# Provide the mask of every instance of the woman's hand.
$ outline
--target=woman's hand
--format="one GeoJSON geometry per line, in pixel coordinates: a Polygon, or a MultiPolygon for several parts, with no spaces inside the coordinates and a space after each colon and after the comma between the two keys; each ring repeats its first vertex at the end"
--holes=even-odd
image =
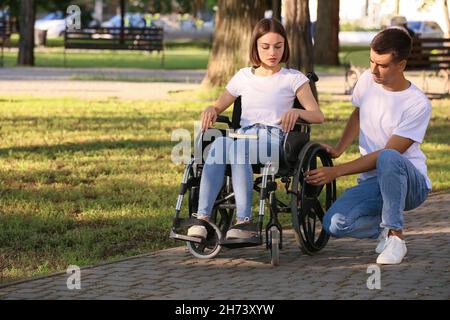
{"type": "Polygon", "coordinates": [[[294,128],[296,122],[300,115],[299,109],[291,109],[291,110],[285,113],[281,118],[281,124],[282,130],[286,133],[290,131],[294,128]]]}
{"type": "Polygon", "coordinates": [[[201,128],[202,132],[206,131],[209,127],[210,125],[214,124],[216,120],[218,115],[216,110],[213,106],[209,106],[202,112],[201,117],[201,128]]]}

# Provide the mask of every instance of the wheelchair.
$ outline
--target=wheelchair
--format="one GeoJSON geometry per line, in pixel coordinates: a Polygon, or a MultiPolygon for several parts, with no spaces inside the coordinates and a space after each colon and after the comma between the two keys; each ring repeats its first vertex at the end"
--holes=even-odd
{"type": "MultiPolygon", "coordinates": [[[[198,162],[193,155],[185,168],[177,201],[169,238],[186,241],[189,252],[197,258],[205,259],[214,258],[220,251],[222,247],[237,248],[262,245],[265,239],[266,249],[270,250],[270,263],[275,266],[279,264],[279,255],[283,245],[283,230],[278,218],[279,214],[290,213],[296,242],[302,252],[309,255],[319,252],[328,242],[329,236],[322,227],[324,214],[336,199],[336,180],[322,186],[315,186],[307,184],[304,179],[305,172],[323,166],[333,166],[332,160],[326,150],[317,143],[310,140],[311,125],[302,121],[298,121],[293,129],[285,135],[277,173],[270,171],[273,163],[269,162],[264,164],[252,165],[254,173],[259,169],[262,174],[254,179],[253,190],[259,193],[259,211],[257,219],[253,219],[251,223],[247,223],[236,226],[243,229],[253,231],[256,236],[245,239],[226,239],[225,234],[232,225],[236,209],[231,178],[231,170],[230,165],[226,166],[224,183],[214,204],[209,222],[197,219],[192,214],[197,212],[200,186],[203,164],[198,162]],[[186,235],[186,228],[195,225],[204,225],[207,230],[206,238],[191,237],[186,235]],[[290,203],[282,202],[277,195],[277,190],[281,184],[284,188],[290,203]],[[188,199],[188,217],[181,217],[181,209],[185,195],[188,199]],[[268,207],[270,215],[263,232],[264,214],[268,207]]],[[[218,116],[216,123],[225,123],[229,129],[238,130],[241,113],[241,101],[239,96],[235,101],[233,108],[232,121],[226,116],[218,116]]],[[[204,141],[202,134],[197,137],[203,151],[213,141],[204,141]]],[[[312,81],[317,81],[318,77],[313,73],[308,73],[307,77],[312,81]]],[[[296,98],[293,108],[304,109],[296,98]]],[[[220,130],[223,136],[227,130],[220,130]]]]}

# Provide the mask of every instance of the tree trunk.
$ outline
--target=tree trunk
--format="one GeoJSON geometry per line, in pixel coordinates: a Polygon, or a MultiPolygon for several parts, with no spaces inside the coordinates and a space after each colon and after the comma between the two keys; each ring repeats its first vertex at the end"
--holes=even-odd
{"type": "Polygon", "coordinates": [[[443,8],[446,20],[447,30],[447,37],[450,37],[450,22],[449,11],[448,2],[447,0],[443,0],[443,8]]]}
{"type": "Polygon", "coordinates": [[[203,10],[205,2],[204,0],[195,0],[191,1],[191,12],[194,18],[198,18],[199,17],[199,13],[203,10]]]}
{"type": "Polygon", "coordinates": [[[230,79],[238,69],[249,65],[249,60],[250,39],[253,28],[258,21],[264,17],[265,1],[261,0],[244,0],[240,1],[232,0],[218,0],[218,8],[215,22],[216,28],[214,34],[212,49],[208,64],[207,73],[201,85],[207,87],[222,86],[227,84],[230,79]]]}
{"type": "Polygon", "coordinates": [[[20,0],[19,29],[20,36],[19,43],[18,65],[23,65],[34,66],[34,34],[35,12],[35,0],[20,0]]]}
{"type": "MultiPolygon", "coordinates": [[[[313,64],[313,50],[310,27],[309,5],[308,0],[291,0],[286,2],[286,30],[291,51],[290,54],[290,66],[298,69],[306,74],[306,73],[314,71],[313,64]]],[[[311,87],[314,95],[317,100],[317,91],[314,83],[311,81],[311,87]]]]}
{"type": "Polygon", "coordinates": [[[281,22],[281,0],[272,0],[272,17],[276,19],[281,22]]]}
{"type": "Polygon", "coordinates": [[[317,20],[314,41],[314,61],[316,64],[333,65],[339,65],[339,0],[319,0],[318,3],[317,16],[317,20]]]}

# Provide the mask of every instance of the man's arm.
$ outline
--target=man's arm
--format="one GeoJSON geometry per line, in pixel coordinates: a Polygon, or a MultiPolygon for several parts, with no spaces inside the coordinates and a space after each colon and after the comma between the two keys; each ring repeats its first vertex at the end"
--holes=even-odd
{"type": "Polygon", "coordinates": [[[415,142],[410,139],[395,135],[393,135],[388,141],[384,149],[379,150],[368,154],[350,162],[335,166],[336,167],[324,167],[306,172],[306,182],[313,185],[321,185],[326,184],[341,176],[350,175],[369,171],[375,169],[378,155],[382,150],[388,149],[392,149],[396,150],[402,154],[415,142]]]}
{"type": "Polygon", "coordinates": [[[333,158],[336,158],[346,151],[348,147],[352,144],[355,139],[359,134],[359,108],[355,108],[350,117],[347,123],[341,138],[337,146],[333,147],[329,145],[323,144],[322,145],[333,158]]]}

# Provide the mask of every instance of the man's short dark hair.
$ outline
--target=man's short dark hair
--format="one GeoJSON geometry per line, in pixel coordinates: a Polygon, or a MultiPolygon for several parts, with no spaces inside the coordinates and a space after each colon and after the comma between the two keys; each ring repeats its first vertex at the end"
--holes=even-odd
{"type": "Polygon", "coordinates": [[[412,39],[406,31],[400,28],[388,28],[378,33],[373,39],[370,46],[377,54],[384,54],[391,53],[396,63],[403,60],[407,60],[411,53],[412,47],[412,39]]]}

